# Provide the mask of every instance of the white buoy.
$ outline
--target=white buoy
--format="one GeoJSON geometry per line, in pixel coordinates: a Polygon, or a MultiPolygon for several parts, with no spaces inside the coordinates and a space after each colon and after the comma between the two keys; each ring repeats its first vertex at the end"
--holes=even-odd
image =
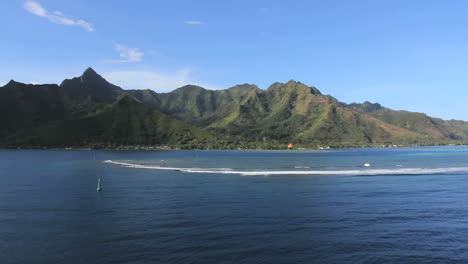
{"type": "Polygon", "coordinates": [[[372,166],[368,163],[363,164],[364,167],[368,167],[372,166]]]}

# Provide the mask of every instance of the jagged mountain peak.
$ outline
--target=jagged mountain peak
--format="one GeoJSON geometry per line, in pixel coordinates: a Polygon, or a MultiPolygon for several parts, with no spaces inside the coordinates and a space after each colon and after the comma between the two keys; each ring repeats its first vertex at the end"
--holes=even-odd
{"type": "Polygon", "coordinates": [[[171,92],[178,92],[195,91],[208,91],[208,90],[200,86],[196,85],[188,84],[190,85],[185,85],[174,90],[171,92]]]}
{"type": "Polygon", "coordinates": [[[82,74],[79,78],[80,78],[82,82],[91,82],[108,83],[107,80],[106,80],[93,69],[90,67],[88,67],[82,74]]]}
{"type": "Polygon", "coordinates": [[[12,78],[8,83],[3,86],[6,87],[12,86],[17,84],[19,83],[14,80],[12,78]]]}
{"type": "Polygon", "coordinates": [[[246,94],[252,91],[263,92],[259,87],[253,84],[249,84],[245,83],[247,84],[242,84],[236,85],[225,90],[230,94],[235,96],[239,96],[243,94],[246,94]]]}
{"type": "Polygon", "coordinates": [[[271,85],[270,86],[267,90],[267,91],[275,93],[281,93],[296,91],[305,91],[312,94],[317,94],[321,95],[321,93],[316,87],[307,85],[298,81],[292,80],[290,80],[286,83],[276,82],[271,85]]]}
{"type": "Polygon", "coordinates": [[[228,87],[228,91],[230,89],[245,89],[258,88],[258,86],[254,84],[244,83],[245,84],[240,84],[233,86],[229,88],[228,87]]]}
{"type": "Polygon", "coordinates": [[[286,84],[290,84],[288,85],[295,84],[300,84],[302,83],[293,79],[289,80],[286,84]]]}
{"type": "MultiPolygon", "coordinates": [[[[411,144],[430,144],[451,142],[451,140],[468,140],[468,123],[434,119],[422,114],[388,109],[377,103],[365,102],[358,104],[350,104],[340,103],[331,96],[323,95],[316,88],[291,79],[285,83],[273,83],[267,90],[263,90],[252,84],[240,84],[224,90],[210,90],[194,85],[187,85],[168,93],[156,93],[149,90],[124,90],[108,82],[90,67],[85,70],[81,76],[65,80],[60,86],[52,85],[32,85],[19,83],[13,80],[7,84],[10,88],[0,89],[4,118],[8,123],[0,133],[3,138],[43,126],[44,135],[50,135],[49,130],[66,135],[71,132],[81,137],[79,141],[67,136],[63,136],[64,141],[57,141],[53,138],[44,138],[34,144],[29,140],[35,138],[37,130],[29,137],[20,137],[25,143],[34,146],[46,143],[53,147],[59,144],[87,144],[91,143],[108,144],[153,144],[174,140],[171,142],[187,144],[185,131],[191,131],[201,135],[205,129],[223,136],[234,137],[243,142],[256,142],[263,138],[275,142],[300,142],[311,145],[320,144],[359,146],[366,144],[396,143],[411,144]],[[121,131],[134,131],[130,134],[114,133],[114,126],[118,126],[121,131]],[[202,129],[196,129],[182,122],[190,123],[202,129]],[[181,137],[171,137],[176,133],[180,133],[181,137]],[[100,137],[102,131],[107,131],[104,137],[100,137]],[[60,127],[56,126],[58,121],[62,122],[60,127]],[[16,122],[17,117],[23,118],[16,122]],[[180,119],[175,121],[170,118],[180,119]]],[[[4,141],[3,144],[15,146],[15,142],[4,141]]]]}
{"type": "Polygon", "coordinates": [[[69,89],[83,89],[87,90],[91,89],[92,90],[121,90],[121,88],[110,83],[100,75],[92,68],[88,67],[82,74],[81,76],[70,79],[66,79],[62,82],[60,86],[69,89]]]}
{"type": "Polygon", "coordinates": [[[93,68],[89,67],[83,72],[82,76],[89,75],[98,75],[97,73],[93,68]]]}
{"type": "Polygon", "coordinates": [[[383,107],[378,103],[372,103],[368,101],[365,101],[362,105],[364,109],[368,112],[370,112],[382,109],[383,107]]]}
{"type": "Polygon", "coordinates": [[[372,103],[368,101],[366,101],[360,104],[358,103],[352,103],[348,105],[345,105],[345,106],[361,110],[365,112],[374,112],[378,110],[384,109],[384,107],[378,103],[372,103]]]}

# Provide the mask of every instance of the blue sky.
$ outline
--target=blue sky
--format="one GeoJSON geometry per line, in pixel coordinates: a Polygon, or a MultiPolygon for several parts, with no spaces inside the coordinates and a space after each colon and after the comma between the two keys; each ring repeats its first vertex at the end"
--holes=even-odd
{"type": "Polygon", "coordinates": [[[387,107],[426,113],[436,117],[468,120],[468,23],[468,1],[417,1],[413,0],[345,1],[177,1],[59,0],[47,0],[29,1],[7,0],[1,2],[0,53],[0,86],[12,79],[29,83],[60,83],[63,79],[78,76],[90,66],[109,80],[125,89],[152,89],[158,92],[165,92],[189,83],[213,89],[227,88],[242,83],[254,83],[264,90],[273,82],[286,82],[292,79],[317,87],[321,91],[347,103],[368,101],[378,102],[387,107]]]}

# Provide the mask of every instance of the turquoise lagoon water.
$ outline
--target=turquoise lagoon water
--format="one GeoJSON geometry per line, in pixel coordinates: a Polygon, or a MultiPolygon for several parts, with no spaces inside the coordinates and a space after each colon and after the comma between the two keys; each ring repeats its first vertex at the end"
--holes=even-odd
{"type": "Polygon", "coordinates": [[[468,147],[419,147],[388,149],[353,149],[310,151],[68,151],[8,150],[0,151],[0,263],[468,263],[468,147]],[[101,178],[103,192],[96,192],[97,178],[101,178]]]}

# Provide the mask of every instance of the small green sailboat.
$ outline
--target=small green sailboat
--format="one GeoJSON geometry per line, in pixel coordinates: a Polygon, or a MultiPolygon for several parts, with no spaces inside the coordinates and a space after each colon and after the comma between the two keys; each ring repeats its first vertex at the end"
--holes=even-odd
{"type": "Polygon", "coordinates": [[[101,180],[102,179],[98,178],[97,189],[97,191],[102,191],[101,184],[101,180]]]}

